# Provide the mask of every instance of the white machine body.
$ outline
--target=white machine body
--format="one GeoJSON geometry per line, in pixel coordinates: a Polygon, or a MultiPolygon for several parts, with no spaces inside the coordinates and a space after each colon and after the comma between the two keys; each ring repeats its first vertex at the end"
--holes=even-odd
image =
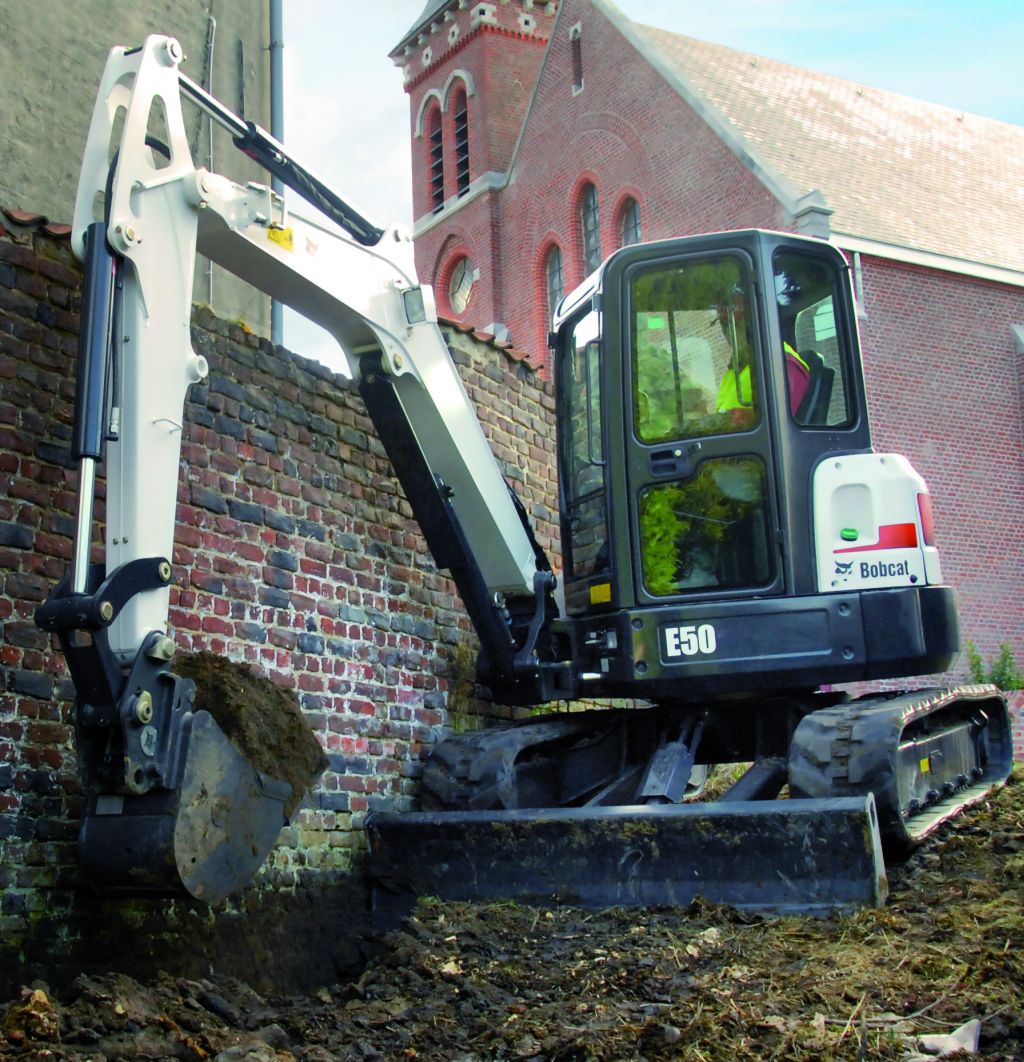
{"type": "Polygon", "coordinates": [[[924,480],[903,456],[896,454],[860,453],[832,457],[818,465],[813,476],[813,504],[818,590],[832,592],[941,583],[941,567],[931,519],[930,495],[924,480]]]}

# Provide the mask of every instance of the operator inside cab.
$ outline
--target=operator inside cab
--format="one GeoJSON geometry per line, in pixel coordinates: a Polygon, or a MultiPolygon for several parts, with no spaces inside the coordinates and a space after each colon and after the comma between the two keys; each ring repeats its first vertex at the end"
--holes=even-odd
{"type": "Polygon", "coordinates": [[[757,419],[754,403],[752,381],[752,348],[745,302],[741,299],[718,303],[716,311],[717,320],[731,352],[729,367],[722,378],[717,393],[716,412],[729,414],[733,429],[741,429],[752,426],[757,419]]]}
{"type": "MultiPolygon", "coordinates": [[[[734,428],[741,429],[756,423],[751,376],[751,343],[746,316],[746,304],[741,300],[736,302],[722,302],[717,308],[717,317],[724,336],[734,354],[732,364],[723,377],[717,393],[716,408],[719,413],[730,413],[734,428]]],[[[810,365],[787,340],[783,342],[790,412],[795,417],[808,390],[811,373],[810,365]]]]}

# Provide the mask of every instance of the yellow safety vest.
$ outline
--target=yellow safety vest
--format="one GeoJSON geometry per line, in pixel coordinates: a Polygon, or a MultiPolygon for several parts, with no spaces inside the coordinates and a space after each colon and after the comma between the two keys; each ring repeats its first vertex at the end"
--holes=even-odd
{"type": "Polygon", "coordinates": [[[718,412],[727,412],[733,409],[752,405],[752,392],[750,366],[744,366],[739,372],[739,387],[737,387],[737,378],[733,369],[728,370],[722,380],[717,394],[716,407],[718,412]]]}
{"type": "MultiPolygon", "coordinates": [[[[739,372],[739,388],[737,388],[736,375],[733,369],[728,370],[722,380],[717,394],[716,407],[718,412],[725,412],[743,406],[752,406],[752,392],[750,366],[746,365],[739,372]]],[[[787,341],[784,345],[785,354],[794,359],[805,369],[810,373],[810,368],[806,362],[787,341]]]]}

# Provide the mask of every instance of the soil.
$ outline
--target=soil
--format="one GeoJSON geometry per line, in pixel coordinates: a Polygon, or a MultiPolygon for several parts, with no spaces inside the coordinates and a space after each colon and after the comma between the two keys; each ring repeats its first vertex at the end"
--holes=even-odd
{"type": "Polygon", "coordinates": [[[79,978],[58,998],[28,978],[21,996],[9,1004],[0,1030],[0,1059],[110,1062],[146,1059],[229,1062],[434,1059],[448,1062],[667,1059],[724,1060],[923,1059],[978,1043],[973,1058],[1024,1059],[1024,784],[1013,780],[986,803],[949,824],[902,866],[890,869],[890,899],[885,907],[835,919],[753,917],[699,903],[687,909],[537,910],[513,904],[456,904],[424,899],[400,927],[386,936],[357,979],[303,995],[261,995],[235,978],[190,980],[154,973],[146,983],[116,972],[79,978]]]}
{"type": "Polygon", "coordinates": [[[293,791],[283,810],[289,819],[328,762],[303,716],[295,695],[247,665],[210,653],[201,652],[192,654],[177,654],[173,671],[196,684],[197,706],[206,709],[242,755],[259,771],[287,782],[293,791]]]}

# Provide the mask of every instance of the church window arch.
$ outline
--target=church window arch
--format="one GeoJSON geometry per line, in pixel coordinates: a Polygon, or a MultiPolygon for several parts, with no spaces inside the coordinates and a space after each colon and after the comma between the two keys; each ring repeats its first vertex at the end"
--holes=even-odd
{"type": "Polygon", "coordinates": [[[432,212],[437,213],[443,209],[445,200],[444,149],[441,111],[439,106],[435,106],[428,113],[425,124],[427,140],[428,160],[428,179],[429,201],[432,212]]]}
{"type": "Polygon", "coordinates": [[[460,316],[466,312],[480,273],[475,267],[467,254],[459,252],[448,265],[444,272],[446,280],[444,289],[449,308],[456,316],[460,316]]]}
{"type": "Polygon", "coordinates": [[[470,189],[470,147],[468,97],[464,88],[459,86],[453,97],[454,153],[454,165],[457,196],[464,196],[470,189]]]}
{"type": "Polygon", "coordinates": [[[547,325],[550,329],[551,320],[564,294],[564,269],[561,249],[557,244],[553,244],[548,249],[544,259],[544,274],[547,316],[547,325]]]}
{"type": "Polygon", "coordinates": [[[617,228],[620,246],[629,246],[641,242],[642,238],[642,228],[640,206],[637,200],[632,197],[627,197],[620,208],[617,228]]]}
{"type": "Polygon", "coordinates": [[[583,273],[587,276],[601,264],[601,247],[599,205],[597,189],[593,183],[588,182],[581,187],[578,201],[577,215],[581,240],[583,273]]]}
{"type": "Polygon", "coordinates": [[[572,80],[572,90],[574,95],[582,91],[584,86],[582,40],[582,27],[578,22],[570,31],[570,49],[572,80]]]}

